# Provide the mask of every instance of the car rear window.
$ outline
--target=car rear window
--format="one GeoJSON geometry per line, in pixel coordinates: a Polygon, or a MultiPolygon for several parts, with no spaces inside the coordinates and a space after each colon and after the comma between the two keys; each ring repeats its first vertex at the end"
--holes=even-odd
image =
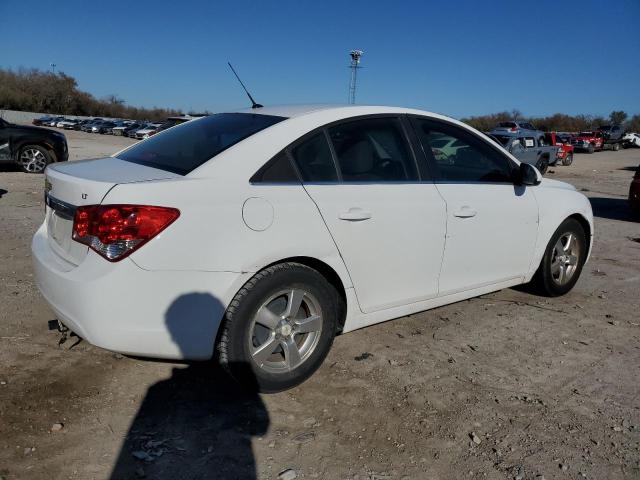
{"type": "Polygon", "coordinates": [[[119,159],[185,175],[228,148],[256,133],[285,119],[285,117],[246,113],[225,113],[212,115],[201,119],[188,122],[170,129],[130,148],[118,155],[119,159]]]}

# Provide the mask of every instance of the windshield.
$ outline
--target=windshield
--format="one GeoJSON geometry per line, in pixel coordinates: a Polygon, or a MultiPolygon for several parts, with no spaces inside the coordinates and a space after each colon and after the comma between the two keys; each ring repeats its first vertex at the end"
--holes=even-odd
{"type": "Polygon", "coordinates": [[[594,136],[594,133],[592,132],[580,132],[579,136],[584,137],[589,137],[594,136]]]}
{"type": "Polygon", "coordinates": [[[512,122],[500,122],[498,125],[498,127],[505,128],[515,128],[517,127],[516,123],[512,122]]]}
{"type": "Polygon", "coordinates": [[[183,175],[187,174],[223,151],[248,137],[285,119],[281,117],[246,113],[227,113],[211,115],[196,121],[190,121],[140,143],[121,153],[118,157],[123,160],[169,171],[183,175]]]}

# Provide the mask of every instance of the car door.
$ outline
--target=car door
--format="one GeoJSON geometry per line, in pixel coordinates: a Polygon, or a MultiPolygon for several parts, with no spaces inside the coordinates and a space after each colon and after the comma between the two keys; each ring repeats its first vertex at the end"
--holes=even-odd
{"type": "Polygon", "coordinates": [[[445,204],[433,183],[419,176],[415,158],[406,136],[406,130],[399,117],[367,117],[331,125],[314,133],[289,149],[300,172],[305,189],[317,206],[333,238],[349,272],[362,311],[367,313],[432,298],[438,295],[438,279],[444,246],[446,222],[445,204]]]}
{"type": "Polygon", "coordinates": [[[515,282],[523,277],[529,269],[536,240],[538,227],[538,210],[536,200],[530,187],[518,186],[512,182],[512,169],[516,167],[507,156],[472,132],[448,122],[422,117],[413,117],[412,122],[420,140],[437,188],[445,200],[447,207],[447,225],[446,242],[438,290],[441,296],[503,282],[515,282]],[[455,155],[445,158],[433,154],[430,144],[433,139],[442,138],[443,134],[455,138],[467,146],[457,150],[455,155]]]}
{"type": "Polygon", "coordinates": [[[4,120],[0,119],[0,161],[6,161],[11,160],[11,149],[10,132],[10,128],[4,120]]]}

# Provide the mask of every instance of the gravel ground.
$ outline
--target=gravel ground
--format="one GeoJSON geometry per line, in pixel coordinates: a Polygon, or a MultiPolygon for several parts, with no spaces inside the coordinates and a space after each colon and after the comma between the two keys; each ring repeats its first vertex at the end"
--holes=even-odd
{"type": "MultiPolygon", "coordinates": [[[[251,395],[241,392],[211,364],[184,365],[124,357],[70,340],[59,347],[57,335],[46,332],[47,321],[54,318],[34,285],[29,246],[31,236],[43,218],[43,178],[6,168],[0,172],[0,341],[0,479],[233,479],[319,478],[324,479],[534,479],[605,479],[640,478],[640,315],[640,223],[632,218],[625,203],[633,168],[640,163],[640,150],[576,155],[573,166],[552,168],[547,176],[571,182],[591,198],[597,222],[593,255],[574,291],[564,297],[547,300],[513,288],[339,336],[326,362],[310,380],[289,392],[273,395],[251,395]]],[[[109,154],[131,143],[129,139],[72,132],[68,134],[72,160],[109,154]]]]}

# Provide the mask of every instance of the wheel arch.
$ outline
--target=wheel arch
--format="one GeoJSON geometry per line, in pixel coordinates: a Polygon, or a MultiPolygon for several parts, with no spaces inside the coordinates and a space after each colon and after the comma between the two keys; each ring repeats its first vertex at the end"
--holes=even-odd
{"type": "Polygon", "coordinates": [[[315,270],[323,276],[327,281],[331,285],[335,288],[340,300],[338,307],[338,333],[340,333],[345,325],[347,310],[347,300],[346,289],[342,279],[335,269],[325,262],[316,258],[307,256],[295,256],[284,258],[264,266],[259,270],[263,270],[277,264],[286,263],[299,263],[315,270]]]}
{"type": "Polygon", "coordinates": [[[591,243],[592,229],[591,225],[587,219],[581,213],[575,213],[567,217],[567,219],[575,219],[581,225],[584,230],[587,247],[587,253],[586,258],[588,258],[591,252],[591,247],[592,247],[591,243]]]}

